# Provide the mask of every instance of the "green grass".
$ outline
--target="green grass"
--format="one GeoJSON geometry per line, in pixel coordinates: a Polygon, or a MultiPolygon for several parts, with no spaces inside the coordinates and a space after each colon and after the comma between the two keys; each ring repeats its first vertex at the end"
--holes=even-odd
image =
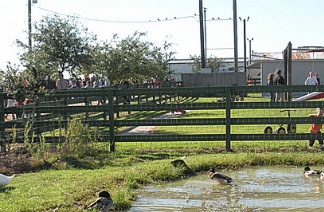
{"type": "Polygon", "coordinates": [[[186,156],[185,161],[192,170],[197,173],[207,171],[209,167],[215,166],[219,169],[232,169],[257,165],[265,166],[272,165],[292,165],[299,166],[324,164],[323,152],[308,152],[302,143],[286,142],[282,143],[278,142],[268,145],[263,142],[255,142],[253,146],[248,146],[241,142],[234,143],[233,146],[241,150],[236,153],[228,153],[221,150],[222,144],[219,142],[209,142],[197,143],[187,142],[179,144],[174,142],[167,145],[168,149],[163,146],[166,144],[149,143],[137,144],[120,144],[116,153],[112,153],[107,156],[111,163],[116,165],[107,165],[97,169],[88,170],[80,169],[60,170],[51,170],[22,174],[16,177],[9,186],[0,189],[0,197],[1,201],[0,210],[9,212],[24,211],[51,211],[57,207],[60,211],[82,211],[84,206],[88,204],[96,198],[95,192],[105,189],[110,191],[115,202],[115,206],[117,210],[125,209],[130,207],[131,203],[135,198],[135,189],[143,185],[159,181],[167,182],[180,179],[184,176],[184,170],[171,166],[170,161],[181,156],[186,156]],[[218,152],[209,152],[212,150],[217,150],[219,147],[218,152]],[[128,148],[133,145],[138,147],[128,148]],[[140,144],[142,148],[138,148],[140,144]]]}

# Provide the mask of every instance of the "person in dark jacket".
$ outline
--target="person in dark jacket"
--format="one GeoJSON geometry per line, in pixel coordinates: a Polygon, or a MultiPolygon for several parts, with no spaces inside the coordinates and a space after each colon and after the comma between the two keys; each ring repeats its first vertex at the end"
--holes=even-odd
{"type": "MultiPolygon", "coordinates": [[[[273,73],[269,73],[267,79],[267,85],[271,86],[274,85],[274,75],[273,73]]],[[[272,91],[270,91],[270,102],[274,102],[275,100],[275,93],[272,91]]]]}
{"type": "MultiPolygon", "coordinates": [[[[278,75],[274,78],[274,85],[286,85],[286,83],[284,77],[280,74],[282,73],[281,70],[279,70],[275,73],[278,75]]],[[[283,101],[281,102],[285,101],[285,92],[278,92],[276,93],[276,97],[275,101],[283,101]]]]}
{"type": "Polygon", "coordinates": [[[320,85],[320,79],[318,73],[315,73],[315,75],[318,85],[320,85]]]}

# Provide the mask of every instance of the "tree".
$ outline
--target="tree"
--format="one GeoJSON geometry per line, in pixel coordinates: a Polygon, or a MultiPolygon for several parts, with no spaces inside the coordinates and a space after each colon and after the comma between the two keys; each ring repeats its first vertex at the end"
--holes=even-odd
{"type": "Polygon", "coordinates": [[[54,71],[55,74],[62,73],[65,71],[69,72],[72,77],[75,72],[85,66],[89,66],[93,61],[90,53],[91,49],[91,42],[96,40],[95,36],[90,35],[87,28],[83,27],[73,18],[68,18],[64,19],[56,15],[52,16],[45,16],[35,27],[35,32],[32,36],[33,40],[33,44],[32,48],[26,45],[18,39],[17,44],[25,50],[20,56],[20,60],[25,68],[34,75],[34,78],[44,79],[45,76],[52,76],[54,71]]]}
{"type": "MultiPolygon", "coordinates": [[[[211,57],[207,58],[206,68],[210,68],[212,73],[216,71],[219,71],[219,68],[223,66],[223,59],[218,58],[215,56],[209,56],[211,57]]],[[[194,60],[193,61],[192,68],[192,72],[195,73],[200,73],[201,71],[201,60],[200,56],[194,55],[190,55],[190,59],[194,60]]]]}
{"type": "Polygon", "coordinates": [[[9,62],[8,61],[5,72],[2,70],[0,71],[2,80],[1,84],[3,87],[8,88],[12,91],[16,90],[18,85],[23,81],[23,73],[19,70],[19,66],[15,65],[13,65],[9,62]]]}
{"type": "Polygon", "coordinates": [[[26,96],[28,95],[26,91],[30,89],[30,84],[25,80],[27,77],[24,72],[22,72],[19,68],[19,66],[15,64],[13,65],[9,62],[8,61],[5,71],[1,70],[0,73],[2,77],[1,78],[3,79],[1,83],[2,87],[10,90],[11,94],[14,94],[15,99],[19,102],[23,102],[26,96]]]}
{"type": "Polygon", "coordinates": [[[193,59],[193,63],[191,65],[192,71],[191,69],[192,73],[200,73],[201,71],[201,60],[200,56],[195,55],[191,55],[189,56],[192,61],[193,59]]]}
{"type": "Polygon", "coordinates": [[[169,75],[170,71],[166,61],[173,59],[174,52],[170,51],[172,44],[166,41],[162,47],[156,46],[150,42],[143,39],[146,35],[146,33],[135,32],[134,34],[124,39],[119,39],[118,35],[114,35],[111,42],[97,42],[97,38],[89,33],[86,27],[82,27],[74,18],[68,18],[64,19],[56,15],[43,18],[35,27],[35,32],[32,36],[33,40],[33,44],[32,48],[18,40],[18,45],[23,48],[23,52],[20,56],[21,63],[26,69],[26,71],[38,84],[46,78],[56,76],[60,76],[65,71],[69,72],[71,77],[82,74],[94,74],[102,76],[107,76],[111,81],[118,82],[121,80],[133,79],[135,81],[139,81],[153,77],[158,78],[163,78],[169,75]]]}
{"type": "Polygon", "coordinates": [[[223,59],[218,58],[215,56],[210,56],[207,60],[207,67],[210,68],[211,68],[211,72],[219,71],[219,68],[223,66],[223,59]]]}
{"type": "Polygon", "coordinates": [[[152,77],[162,79],[170,74],[169,68],[166,62],[173,58],[174,52],[170,51],[172,44],[167,42],[161,47],[156,46],[152,43],[148,41],[143,40],[147,33],[135,32],[134,34],[124,39],[119,39],[117,34],[114,35],[110,43],[104,43],[96,47],[96,50],[92,53],[96,55],[93,70],[99,70],[101,75],[107,76],[113,82],[118,82],[122,80],[126,80],[139,81],[152,78],[152,77]]]}

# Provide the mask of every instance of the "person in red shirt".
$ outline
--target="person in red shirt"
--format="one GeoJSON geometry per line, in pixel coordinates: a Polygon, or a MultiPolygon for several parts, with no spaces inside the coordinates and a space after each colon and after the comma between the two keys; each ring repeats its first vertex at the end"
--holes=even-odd
{"type": "MultiPolygon", "coordinates": [[[[309,130],[311,134],[314,134],[321,133],[322,124],[320,123],[316,123],[311,125],[309,130]]],[[[323,115],[323,109],[321,108],[317,108],[315,114],[309,114],[308,117],[322,117],[323,115]]],[[[312,148],[315,142],[315,139],[310,139],[309,142],[309,148],[312,148]]],[[[324,149],[323,145],[323,141],[322,139],[318,139],[319,143],[319,148],[323,150],[324,149]]]]}

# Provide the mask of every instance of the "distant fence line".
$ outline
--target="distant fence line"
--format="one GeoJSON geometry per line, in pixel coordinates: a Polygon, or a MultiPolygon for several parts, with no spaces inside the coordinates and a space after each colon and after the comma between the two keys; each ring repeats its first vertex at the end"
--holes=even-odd
{"type": "MultiPolygon", "coordinates": [[[[38,101],[31,105],[12,107],[0,106],[1,141],[5,141],[13,128],[24,128],[27,121],[33,120],[34,136],[66,126],[69,117],[73,116],[77,117],[84,123],[93,126],[107,128],[101,134],[103,141],[110,142],[110,151],[115,151],[115,142],[139,142],[184,141],[223,141],[227,151],[231,151],[231,141],[287,140],[303,140],[323,138],[322,134],[311,135],[307,133],[266,134],[262,133],[252,134],[248,132],[243,134],[232,134],[231,127],[237,125],[252,125],[285,123],[290,124],[299,124],[322,123],[324,118],[288,117],[232,117],[232,110],[251,109],[275,109],[298,108],[311,108],[324,107],[323,101],[316,101],[296,102],[292,101],[280,102],[257,102],[237,101],[232,97],[244,93],[255,93],[286,92],[287,94],[316,91],[324,92],[324,86],[292,86],[238,86],[216,87],[178,87],[149,89],[145,88],[119,89],[112,88],[59,90],[47,96],[39,97],[38,101]],[[224,131],[212,133],[170,134],[157,133],[135,134],[123,134],[117,128],[124,128],[144,126],[203,126],[218,125],[226,127],[224,131]],[[177,117],[177,119],[154,119],[154,114],[161,114],[175,110],[218,110],[225,111],[225,116],[221,118],[208,118],[202,119],[177,117]],[[24,114],[23,118],[15,120],[4,120],[4,114],[24,114]],[[215,97],[215,101],[199,103],[191,100],[202,97],[215,97]],[[153,112],[147,118],[130,115],[143,112],[153,112]],[[54,101],[45,101],[45,99],[57,99],[54,101]],[[123,118],[119,115],[123,113],[123,118]]],[[[1,93],[0,99],[3,103],[7,97],[5,93],[1,93]]],[[[52,136],[43,136],[47,140],[59,139],[52,136]]],[[[26,135],[21,134],[21,139],[26,135]]]]}

